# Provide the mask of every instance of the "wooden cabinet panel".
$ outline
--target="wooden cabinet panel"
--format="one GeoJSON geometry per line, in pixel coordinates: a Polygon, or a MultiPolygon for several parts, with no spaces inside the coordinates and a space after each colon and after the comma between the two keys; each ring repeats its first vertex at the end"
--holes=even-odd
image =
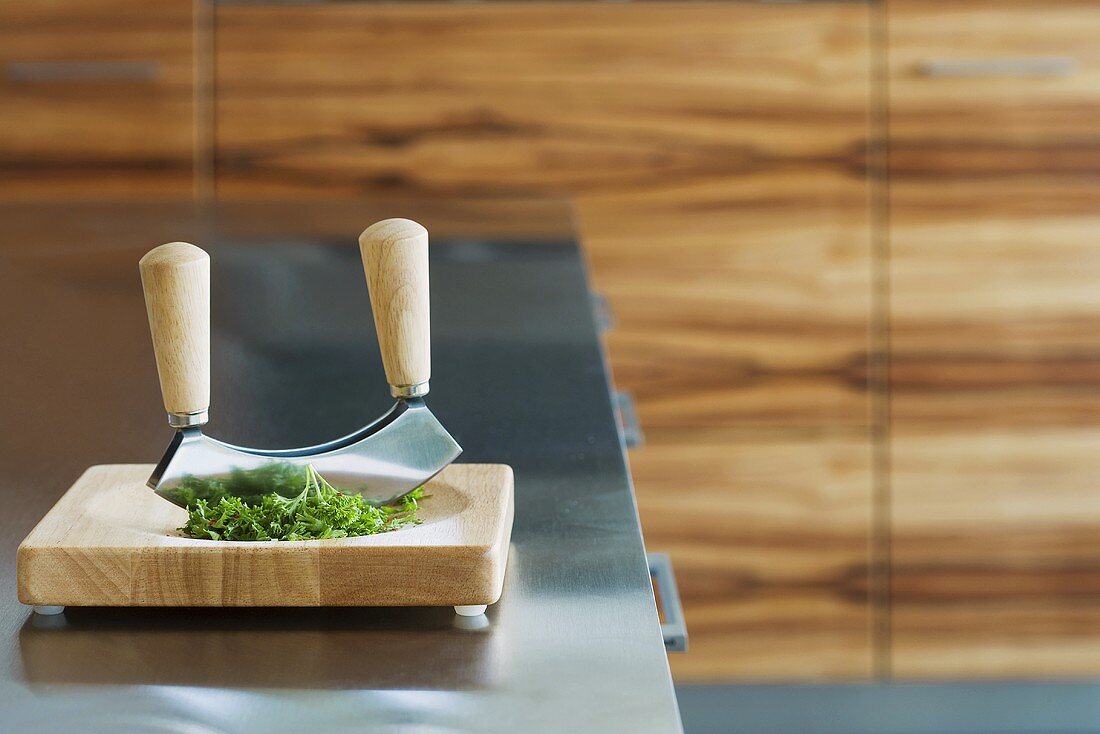
{"type": "Polygon", "coordinates": [[[1100,499],[1095,482],[1100,473],[1100,427],[942,429],[919,434],[908,430],[895,438],[893,619],[893,670],[897,677],[977,677],[1091,676],[1097,674],[1100,648],[1100,499]]]}
{"type": "Polygon", "coordinates": [[[952,3],[947,0],[889,0],[888,35],[891,172],[895,179],[942,181],[972,177],[1008,180],[1021,176],[1094,175],[1100,166],[1100,134],[1095,121],[1098,88],[1100,84],[1100,47],[1096,45],[1097,9],[1093,0],[976,0],[952,3]]]}
{"type": "Polygon", "coordinates": [[[646,544],[672,553],[692,646],[687,654],[669,656],[677,680],[868,678],[872,672],[868,577],[870,448],[866,439],[819,432],[779,436],[731,430],[701,432],[664,429],[648,433],[652,445],[631,456],[646,544]]]}
{"type": "Polygon", "coordinates": [[[553,192],[575,196],[598,287],[608,289],[621,329],[612,353],[623,382],[638,391],[643,421],[671,425],[746,425],[867,424],[864,382],[870,271],[865,162],[869,84],[867,8],[859,5],[778,7],[736,4],[610,5],[560,4],[279,7],[226,7],[217,12],[217,184],[220,195],[294,194],[315,195],[397,189],[414,192],[553,192]],[[619,358],[636,340],[639,364],[619,358]],[[792,348],[792,333],[805,339],[792,348]]]}
{"type": "Polygon", "coordinates": [[[891,398],[892,432],[894,673],[903,676],[1094,674],[1100,670],[1095,652],[1100,643],[1100,505],[1095,500],[1095,442],[1100,421],[1100,262],[1095,242],[1100,223],[1100,51],[1094,41],[1100,31],[1100,5],[1077,2],[973,2],[890,0],[889,7],[890,79],[891,398]],[[1069,76],[982,76],[1008,62],[1033,71],[1035,58],[1071,59],[1069,76]],[[927,60],[956,62],[979,76],[941,78],[920,73],[927,60]]]}
{"type": "Polygon", "coordinates": [[[9,199],[38,197],[192,195],[196,132],[195,105],[194,13],[191,0],[171,0],[152,4],[128,0],[61,1],[0,4],[0,194],[9,199]]]}
{"type": "Polygon", "coordinates": [[[300,7],[220,7],[216,13],[216,177],[219,196],[328,195],[396,190],[411,193],[560,193],[574,198],[597,287],[608,295],[617,321],[608,343],[618,386],[634,391],[647,445],[633,454],[633,468],[649,547],[672,550],[693,637],[692,650],[675,662],[680,680],[868,674],[870,641],[865,596],[871,484],[866,465],[849,469],[847,457],[870,450],[866,374],[871,272],[866,165],[870,81],[869,10],[862,4],[566,4],[349,4],[300,7]],[[666,511],[687,479],[694,496],[724,508],[714,514],[666,511]],[[764,529],[740,510],[766,504],[769,491],[777,496],[764,529]],[[814,509],[843,523],[837,531],[805,528],[814,509]],[[753,576],[751,591],[735,587],[742,572],[753,576]]]}
{"type": "Polygon", "coordinates": [[[468,192],[554,189],[568,193],[622,191],[752,174],[781,164],[835,168],[862,176],[867,80],[864,8],[791,9],[689,4],[624,6],[565,3],[531,4],[298,7],[227,7],[217,12],[218,167],[220,191],[310,191],[319,187],[365,189],[380,185],[468,192]]]}
{"type": "Polygon", "coordinates": [[[666,189],[581,199],[580,214],[597,286],[608,295],[617,316],[617,328],[608,335],[616,380],[633,391],[643,427],[680,429],[746,427],[795,430],[811,426],[858,431],[868,427],[867,358],[871,276],[865,186],[827,169],[761,173],[745,183],[732,178],[695,185],[686,190],[666,189]]]}

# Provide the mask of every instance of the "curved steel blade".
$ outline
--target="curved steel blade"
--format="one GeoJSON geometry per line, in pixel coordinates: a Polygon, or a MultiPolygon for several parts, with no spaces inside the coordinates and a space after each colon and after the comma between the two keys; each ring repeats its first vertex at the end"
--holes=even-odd
{"type": "Polygon", "coordinates": [[[303,466],[310,464],[332,484],[345,491],[356,492],[371,500],[393,501],[422,485],[461,454],[461,448],[421,400],[402,400],[377,421],[354,433],[327,443],[295,449],[264,450],[231,445],[206,436],[197,428],[182,429],[178,432],[148,481],[149,486],[166,499],[182,506],[187,505],[174,492],[185,477],[226,477],[236,470],[247,471],[280,462],[303,466]]]}

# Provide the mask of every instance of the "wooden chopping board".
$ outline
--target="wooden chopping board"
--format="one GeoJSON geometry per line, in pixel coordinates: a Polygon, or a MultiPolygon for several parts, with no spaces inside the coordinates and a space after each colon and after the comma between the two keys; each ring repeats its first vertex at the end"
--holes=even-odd
{"type": "Polygon", "coordinates": [[[158,497],[145,484],[153,465],[103,465],[90,467],[36,526],[18,548],[18,597],[24,604],[87,606],[436,606],[493,604],[500,598],[513,519],[513,472],[506,464],[457,464],[449,466],[426,485],[427,498],[421,504],[422,525],[370,536],[328,540],[259,542],[197,540],[181,536],[177,529],[186,521],[186,511],[158,497]]]}

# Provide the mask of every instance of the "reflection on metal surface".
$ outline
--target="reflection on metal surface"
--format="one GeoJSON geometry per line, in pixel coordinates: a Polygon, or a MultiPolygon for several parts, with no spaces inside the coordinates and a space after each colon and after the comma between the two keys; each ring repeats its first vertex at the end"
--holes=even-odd
{"type": "Polygon", "coordinates": [[[35,684],[166,685],[326,690],[412,688],[454,690],[484,689],[500,684],[502,637],[492,628],[492,613],[466,620],[477,623],[464,628],[451,608],[204,609],[68,608],[62,624],[43,627],[32,616],[19,632],[20,657],[27,681],[35,684]]]}
{"type": "Polygon", "coordinates": [[[158,705],[147,705],[132,706],[116,705],[110,708],[90,706],[91,701],[86,697],[77,696],[74,700],[68,700],[52,705],[22,705],[3,711],[3,721],[9,726],[4,731],[46,734],[235,734],[243,730],[231,722],[227,728],[214,723],[221,718],[232,722],[234,717],[218,710],[208,701],[201,707],[173,705],[171,701],[160,700],[158,705]]]}
{"type": "Polygon", "coordinates": [[[461,454],[461,448],[420,399],[400,400],[387,414],[359,431],[330,442],[302,448],[263,450],[234,446],[206,436],[197,427],[179,430],[147,483],[166,499],[176,502],[175,490],[186,476],[223,477],[234,471],[251,471],[269,464],[275,459],[297,465],[311,465],[330,482],[343,490],[357,492],[370,499],[391,502],[425,483],[461,454]]]}
{"type": "Polygon", "coordinates": [[[490,622],[488,618],[485,614],[481,614],[474,616],[469,616],[456,614],[452,624],[457,629],[470,632],[486,630],[490,627],[490,622]]]}

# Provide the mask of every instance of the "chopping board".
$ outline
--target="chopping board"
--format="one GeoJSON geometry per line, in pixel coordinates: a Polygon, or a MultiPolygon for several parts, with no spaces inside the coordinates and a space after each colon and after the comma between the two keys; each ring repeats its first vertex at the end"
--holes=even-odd
{"type": "Polygon", "coordinates": [[[501,595],[513,519],[513,473],[509,466],[493,464],[451,464],[427,484],[419,513],[422,524],[372,536],[324,540],[259,542],[202,540],[183,537],[177,529],[186,522],[186,511],[158,497],[145,484],[153,465],[96,465],[87,470],[20,544],[17,557],[19,600],[37,606],[419,606],[485,605],[495,603],[501,595]]]}

